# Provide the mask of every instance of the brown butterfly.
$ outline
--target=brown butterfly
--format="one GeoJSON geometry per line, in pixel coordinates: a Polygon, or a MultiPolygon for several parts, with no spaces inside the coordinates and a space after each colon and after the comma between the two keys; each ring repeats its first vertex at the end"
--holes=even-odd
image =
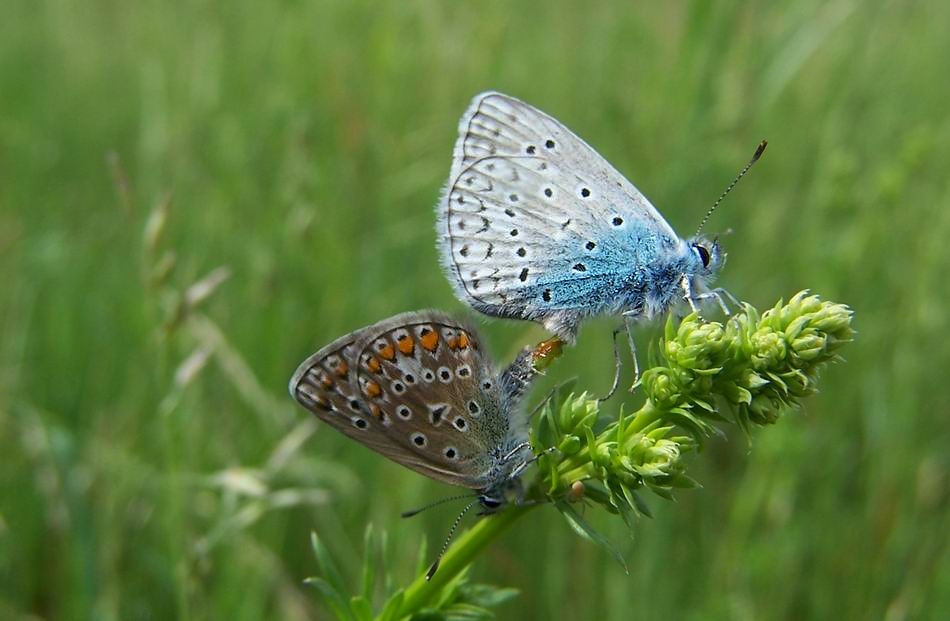
{"type": "Polygon", "coordinates": [[[521,501],[520,475],[535,458],[528,440],[528,418],[517,405],[536,374],[531,350],[523,351],[503,373],[497,373],[475,330],[439,311],[427,310],[401,314],[345,335],[304,360],[292,377],[289,388],[292,396],[321,419],[344,434],[400,464],[436,480],[474,490],[477,496],[463,512],[480,503],[485,513],[495,512],[513,499],[521,501]]]}

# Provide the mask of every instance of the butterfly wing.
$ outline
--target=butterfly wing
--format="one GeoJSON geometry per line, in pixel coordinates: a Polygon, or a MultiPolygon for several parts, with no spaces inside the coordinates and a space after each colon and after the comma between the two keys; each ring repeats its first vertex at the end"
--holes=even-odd
{"type": "Polygon", "coordinates": [[[677,235],[645,197],[591,147],[556,120],[528,104],[499,93],[489,92],[476,97],[460,123],[450,179],[439,206],[440,240],[444,264],[461,297],[487,314],[543,320],[551,314],[575,311],[591,315],[616,302],[619,293],[638,289],[637,270],[661,253],[672,251],[680,243],[677,235]]]}
{"type": "Polygon", "coordinates": [[[436,311],[401,314],[338,339],[307,359],[293,376],[289,389],[298,402],[339,431],[400,464],[432,478],[452,484],[479,489],[491,484],[491,447],[502,445],[508,435],[508,420],[493,366],[482,351],[475,331],[436,311]]]}
{"type": "Polygon", "coordinates": [[[436,310],[405,314],[381,323],[365,333],[356,346],[358,364],[355,369],[354,382],[393,450],[389,457],[423,474],[448,483],[478,489],[491,485],[493,468],[499,450],[510,440],[509,417],[495,370],[473,329],[436,310]]]}
{"type": "Polygon", "coordinates": [[[301,364],[291,378],[289,389],[291,394],[299,403],[312,412],[321,420],[346,435],[388,456],[389,440],[378,432],[378,425],[374,422],[368,406],[352,385],[351,376],[356,365],[356,341],[366,329],[341,337],[309,357],[301,364]]]}

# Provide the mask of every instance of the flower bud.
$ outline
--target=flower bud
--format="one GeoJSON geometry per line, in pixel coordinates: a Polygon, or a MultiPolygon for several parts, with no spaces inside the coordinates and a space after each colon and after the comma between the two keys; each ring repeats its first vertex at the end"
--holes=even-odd
{"type": "Polygon", "coordinates": [[[640,463],[634,467],[635,471],[645,477],[673,476],[680,470],[680,452],[678,444],[670,440],[661,439],[654,442],[648,438],[643,438],[640,445],[645,449],[642,453],[642,457],[640,463]]]}
{"type": "Polygon", "coordinates": [[[645,392],[648,398],[660,408],[672,407],[675,403],[679,401],[679,390],[672,376],[672,372],[668,369],[664,368],[657,368],[655,373],[648,372],[643,375],[643,384],[645,392]]]}
{"type": "Polygon", "coordinates": [[[781,417],[785,405],[781,400],[776,397],[764,394],[760,394],[753,397],[751,404],[748,407],[749,419],[753,422],[760,425],[773,424],[781,417]]]}
{"type": "Polygon", "coordinates": [[[802,336],[796,339],[790,344],[795,357],[802,361],[810,361],[815,359],[823,353],[825,346],[825,339],[817,334],[811,333],[802,336]]]}
{"type": "Polygon", "coordinates": [[[591,449],[591,457],[594,464],[603,468],[608,468],[612,460],[611,449],[610,443],[604,442],[598,443],[591,449]]]}
{"type": "Polygon", "coordinates": [[[572,455],[577,453],[581,447],[581,439],[575,435],[569,434],[562,439],[558,446],[558,450],[565,455],[572,455]]]}
{"type": "Polygon", "coordinates": [[[562,405],[558,413],[558,423],[560,428],[563,432],[568,433],[593,425],[598,415],[598,409],[596,400],[592,400],[584,393],[572,399],[567,399],[562,405]]]}
{"type": "Polygon", "coordinates": [[[780,334],[764,328],[753,333],[751,344],[753,348],[752,359],[753,368],[757,370],[772,370],[780,368],[785,359],[787,353],[785,341],[780,334]]]}

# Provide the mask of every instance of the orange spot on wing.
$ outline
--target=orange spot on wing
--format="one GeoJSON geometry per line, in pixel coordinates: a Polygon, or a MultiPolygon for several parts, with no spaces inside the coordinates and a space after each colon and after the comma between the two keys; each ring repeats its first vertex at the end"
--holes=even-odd
{"type": "Polygon", "coordinates": [[[461,331],[458,340],[458,348],[463,349],[467,348],[470,342],[467,333],[461,331]]]}
{"type": "Polygon", "coordinates": [[[370,410],[371,414],[378,419],[381,419],[382,415],[382,412],[379,406],[375,404],[370,404],[370,410]]]}
{"type": "Polygon", "coordinates": [[[389,342],[385,346],[378,350],[380,356],[386,360],[391,361],[395,359],[395,351],[393,347],[389,342]]]}
{"type": "Polygon", "coordinates": [[[381,366],[379,361],[377,358],[370,356],[365,363],[368,370],[374,373],[379,373],[381,366]]]}
{"type": "Polygon", "coordinates": [[[381,386],[380,388],[379,384],[373,381],[367,381],[363,389],[365,394],[371,398],[379,397],[382,393],[381,386]]]}
{"type": "Polygon", "coordinates": [[[348,364],[344,361],[342,359],[335,369],[335,373],[340,377],[346,377],[348,372],[348,364]]]}
{"type": "Polygon", "coordinates": [[[420,342],[423,348],[431,352],[435,352],[438,346],[439,336],[434,330],[424,329],[420,336],[420,342]]]}
{"type": "Polygon", "coordinates": [[[329,375],[325,374],[321,374],[320,379],[321,386],[326,390],[331,390],[334,384],[332,380],[329,375]]]}
{"type": "Polygon", "coordinates": [[[459,349],[458,342],[458,338],[453,336],[448,339],[447,344],[450,349],[455,350],[459,349]]]}
{"type": "Polygon", "coordinates": [[[397,344],[399,351],[403,354],[409,356],[413,355],[414,347],[414,343],[412,339],[409,335],[404,335],[398,339],[397,344]]]}

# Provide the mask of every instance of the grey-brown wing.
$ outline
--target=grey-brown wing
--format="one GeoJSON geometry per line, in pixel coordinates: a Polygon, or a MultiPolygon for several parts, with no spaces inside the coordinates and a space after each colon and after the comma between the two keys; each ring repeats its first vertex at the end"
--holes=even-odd
{"type": "Polygon", "coordinates": [[[497,375],[475,330],[438,311],[402,314],[366,332],[356,345],[357,359],[354,390],[358,390],[399,456],[391,458],[428,476],[451,483],[477,489],[486,486],[493,461],[492,450],[503,445],[509,431],[508,411],[504,411],[497,375]]]}
{"type": "Polygon", "coordinates": [[[436,480],[476,489],[484,487],[491,462],[487,449],[502,442],[507,432],[507,412],[503,412],[497,378],[490,361],[481,351],[476,332],[437,310],[401,314],[337,339],[305,360],[291,378],[290,391],[298,402],[340,432],[396,462],[436,480]]]}

